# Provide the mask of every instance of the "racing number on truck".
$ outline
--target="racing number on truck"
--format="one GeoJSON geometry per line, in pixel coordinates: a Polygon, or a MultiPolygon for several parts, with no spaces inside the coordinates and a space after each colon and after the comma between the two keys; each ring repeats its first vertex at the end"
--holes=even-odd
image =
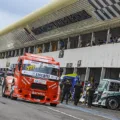
{"type": "Polygon", "coordinates": [[[27,66],[26,68],[29,72],[30,71],[35,69],[35,65],[29,65],[31,66],[27,66]]]}

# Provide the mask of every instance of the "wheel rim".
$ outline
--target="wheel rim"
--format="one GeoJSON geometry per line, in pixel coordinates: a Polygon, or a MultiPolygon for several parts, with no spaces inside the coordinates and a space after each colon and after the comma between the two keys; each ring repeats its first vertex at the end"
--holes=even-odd
{"type": "Polygon", "coordinates": [[[112,99],[109,101],[109,105],[111,109],[116,109],[118,106],[118,104],[116,100],[115,99],[112,99]]]}

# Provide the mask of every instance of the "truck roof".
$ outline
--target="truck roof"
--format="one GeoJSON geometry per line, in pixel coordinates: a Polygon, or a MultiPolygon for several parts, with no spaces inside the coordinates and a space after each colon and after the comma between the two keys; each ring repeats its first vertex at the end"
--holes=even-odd
{"type": "Polygon", "coordinates": [[[51,57],[39,55],[27,53],[25,53],[24,56],[33,57],[37,58],[44,59],[52,61],[55,61],[53,57],[51,57]]]}

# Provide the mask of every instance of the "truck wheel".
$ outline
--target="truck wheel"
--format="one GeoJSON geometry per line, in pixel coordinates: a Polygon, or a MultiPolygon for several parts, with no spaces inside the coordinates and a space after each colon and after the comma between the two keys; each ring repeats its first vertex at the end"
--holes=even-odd
{"type": "Polygon", "coordinates": [[[12,95],[10,96],[11,100],[17,100],[17,97],[13,97],[12,95]]]}
{"type": "Polygon", "coordinates": [[[8,97],[5,95],[6,87],[5,81],[2,86],[2,97],[8,97]]]}
{"type": "Polygon", "coordinates": [[[50,106],[56,107],[57,105],[58,104],[50,103],[50,106]]]}
{"type": "Polygon", "coordinates": [[[17,100],[17,97],[13,97],[13,95],[14,91],[13,90],[10,94],[11,101],[12,100],[17,100]]]}
{"type": "Polygon", "coordinates": [[[2,81],[0,79],[0,85],[2,85],[2,81]]]}
{"type": "Polygon", "coordinates": [[[107,103],[107,107],[113,110],[115,110],[119,107],[119,103],[117,99],[113,97],[112,98],[108,98],[107,103]]]}

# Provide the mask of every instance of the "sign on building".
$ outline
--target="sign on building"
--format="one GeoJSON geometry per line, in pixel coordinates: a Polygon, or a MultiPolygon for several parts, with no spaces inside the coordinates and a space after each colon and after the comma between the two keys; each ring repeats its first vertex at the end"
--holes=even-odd
{"type": "Polygon", "coordinates": [[[66,68],[72,68],[73,67],[73,63],[67,63],[66,66],[66,68]]]}
{"type": "Polygon", "coordinates": [[[77,67],[80,67],[81,66],[81,62],[83,61],[79,60],[77,63],[77,67]]]}

